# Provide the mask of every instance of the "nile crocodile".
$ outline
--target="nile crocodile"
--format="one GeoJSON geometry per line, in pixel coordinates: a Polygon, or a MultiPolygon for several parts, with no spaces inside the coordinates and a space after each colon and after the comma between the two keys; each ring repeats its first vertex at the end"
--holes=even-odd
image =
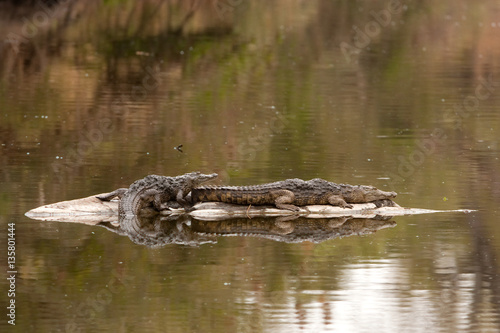
{"type": "Polygon", "coordinates": [[[386,192],[378,189],[372,186],[337,184],[318,178],[306,181],[296,178],[266,184],[250,186],[205,186],[193,188],[191,192],[191,202],[194,203],[211,201],[247,205],[275,205],[277,208],[297,211],[301,209],[296,206],[319,205],[324,205],[328,204],[348,208],[354,207],[349,203],[366,203],[389,199],[396,197],[397,193],[393,192],[386,192]]]}
{"type": "Polygon", "coordinates": [[[136,215],[144,208],[152,204],[155,209],[159,211],[167,208],[167,202],[174,200],[187,210],[191,205],[185,198],[192,189],[200,184],[218,177],[216,173],[210,174],[203,174],[199,172],[192,172],[180,176],[172,177],[153,175],[149,175],[131,184],[129,188],[121,188],[107,194],[97,196],[97,198],[104,201],[108,201],[116,197],[120,197],[119,208],[119,215],[136,215]]]}

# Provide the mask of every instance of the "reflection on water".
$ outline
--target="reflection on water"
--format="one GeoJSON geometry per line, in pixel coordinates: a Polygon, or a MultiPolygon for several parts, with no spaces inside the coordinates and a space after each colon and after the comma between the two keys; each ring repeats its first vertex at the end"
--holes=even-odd
{"type": "Polygon", "coordinates": [[[280,217],[276,218],[252,218],[229,219],[221,221],[200,221],[186,215],[168,216],[157,215],[152,217],[140,216],[120,216],[118,225],[107,221],[96,224],[121,235],[126,235],[135,243],[153,247],[174,244],[190,245],[195,246],[211,242],[215,243],[219,236],[255,237],[289,243],[313,242],[318,243],[332,239],[355,235],[367,235],[382,229],[396,226],[395,222],[389,221],[391,217],[381,217],[369,219],[364,219],[345,217],[322,219],[312,219],[296,217],[292,219],[280,217]]]}
{"type": "MultiPolygon", "coordinates": [[[[18,328],[23,331],[177,331],[181,332],[356,331],[500,331],[500,225],[497,218],[500,205],[499,96],[500,60],[500,6],[497,0],[400,1],[402,7],[390,10],[387,1],[284,0],[260,1],[97,0],[93,1],[22,2],[0,1],[0,224],[16,223],[18,235],[18,328]],[[313,179],[317,177],[340,183],[367,184],[396,192],[401,206],[435,209],[478,209],[478,213],[398,217],[397,227],[358,237],[288,243],[287,238],[302,230],[301,221],[285,221],[268,225],[277,241],[260,237],[225,237],[208,231],[225,223],[154,221],[139,240],[171,241],[169,245],[153,247],[139,245],[106,229],[77,224],[30,221],[22,215],[36,206],[108,191],[150,174],[177,175],[196,170],[219,173],[223,185],[257,184],[289,178],[313,179]],[[347,56],[340,46],[343,42],[357,48],[347,56]],[[205,238],[199,246],[184,245],[205,238]]],[[[331,237],[349,230],[333,227],[331,237]]],[[[6,228],[1,228],[0,239],[6,239],[6,228]]]]}

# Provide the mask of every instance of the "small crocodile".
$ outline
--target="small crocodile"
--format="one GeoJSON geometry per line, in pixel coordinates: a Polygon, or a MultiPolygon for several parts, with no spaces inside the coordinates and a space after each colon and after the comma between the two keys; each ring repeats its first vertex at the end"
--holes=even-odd
{"type": "Polygon", "coordinates": [[[185,198],[193,188],[207,181],[214,179],[218,176],[216,173],[210,174],[203,174],[199,172],[192,172],[180,176],[172,177],[153,175],[149,175],[131,184],[129,188],[121,188],[109,193],[102,195],[96,197],[104,201],[108,201],[116,197],[120,197],[119,208],[119,215],[136,215],[144,208],[152,204],[155,209],[159,211],[168,207],[167,202],[174,200],[187,210],[191,205],[185,198]]]}
{"type": "Polygon", "coordinates": [[[317,205],[324,205],[328,204],[348,208],[354,207],[349,203],[362,203],[375,202],[396,197],[397,193],[393,192],[386,192],[378,189],[372,186],[337,184],[318,178],[306,181],[296,178],[266,184],[250,186],[205,186],[193,188],[191,192],[191,202],[194,203],[211,201],[247,205],[275,205],[277,208],[295,211],[301,210],[298,206],[317,205]]]}

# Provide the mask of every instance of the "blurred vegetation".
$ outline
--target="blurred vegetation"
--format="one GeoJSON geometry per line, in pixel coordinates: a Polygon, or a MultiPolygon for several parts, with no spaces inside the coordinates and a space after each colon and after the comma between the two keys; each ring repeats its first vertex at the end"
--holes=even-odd
{"type": "MultiPolygon", "coordinates": [[[[40,308],[59,318],[70,318],[66,307],[81,303],[104,288],[110,266],[134,278],[134,287],[113,295],[113,307],[137,311],[127,294],[147,305],[141,309],[142,324],[128,318],[110,325],[107,310],[96,315],[96,327],[157,328],[181,316],[180,330],[204,331],[214,327],[233,332],[243,317],[250,326],[272,297],[290,297],[290,287],[323,290],[335,289],[332,280],[307,282],[311,272],[334,276],[346,268],[342,264],[360,256],[383,258],[395,248],[412,247],[412,258],[401,258],[403,276],[426,289],[437,289],[448,280],[432,269],[442,249],[466,267],[472,262],[479,279],[489,280],[495,301],[500,296],[496,261],[500,248],[493,240],[500,237],[496,214],[500,202],[498,86],[489,98],[480,101],[478,111],[463,116],[445,112],[475,93],[481,78],[500,78],[499,4],[495,1],[402,1],[403,7],[358,53],[347,60],[340,43],[356,44],[355,26],[364,31],[376,14],[388,9],[387,1],[242,1],[238,6],[224,0],[202,1],[89,1],[45,3],[25,1],[24,5],[0,2],[0,118],[0,208],[15,220],[32,206],[83,196],[120,187],[151,173],[174,175],[194,170],[220,173],[222,183],[249,184],[293,177],[309,178],[320,177],[341,182],[396,186],[400,205],[442,209],[480,208],[475,218],[463,218],[460,225],[422,223],[412,226],[398,220],[398,228],[375,235],[370,245],[363,238],[316,245],[264,244],[259,240],[233,239],[197,249],[176,247],[153,250],[139,248],[102,230],[90,235],[87,228],[52,224],[23,224],[23,292],[24,316],[41,321],[40,308]],[[401,158],[408,159],[437,128],[447,135],[409,176],[401,177],[401,158]],[[49,20],[38,25],[32,37],[26,36],[27,23],[42,18],[45,12],[49,20]],[[81,243],[61,245],[66,234],[78,234],[81,243]],[[190,317],[202,318],[197,327],[188,327],[190,317]],[[220,277],[240,288],[224,289],[220,277]],[[423,277],[416,264],[430,268],[423,277]],[[453,119],[463,119],[463,126],[456,128],[453,119]],[[172,148],[183,143],[183,155],[172,148]],[[237,299],[247,306],[233,307],[237,299]],[[415,236],[430,234],[423,242],[415,236]],[[197,299],[185,290],[197,291],[197,299]],[[255,298],[248,311],[248,298],[255,298]],[[49,293],[53,300],[41,301],[49,293]],[[443,234],[450,238],[433,239],[443,234]],[[211,299],[206,305],[199,299],[211,299]]],[[[321,297],[292,294],[299,306],[321,297]]]]}

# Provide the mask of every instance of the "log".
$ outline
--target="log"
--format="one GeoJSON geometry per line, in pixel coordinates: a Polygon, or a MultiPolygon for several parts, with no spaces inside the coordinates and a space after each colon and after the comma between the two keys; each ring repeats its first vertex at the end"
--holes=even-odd
{"type": "MultiPolygon", "coordinates": [[[[81,223],[94,225],[103,222],[113,222],[118,220],[118,200],[104,201],[97,199],[95,194],[88,197],[40,206],[25,213],[28,218],[43,221],[52,221],[81,223]]],[[[473,210],[436,210],[413,208],[405,208],[396,204],[392,207],[377,207],[372,203],[364,203],[360,204],[354,204],[352,209],[328,205],[315,205],[303,207],[298,214],[303,217],[312,218],[329,218],[347,216],[358,218],[372,218],[376,216],[394,216],[424,214],[444,212],[469,212],[473,210]]],[[[297,215],[297,213],[270,206],[247,206],[214,202],[204,202],[194,205],[195,209],[187,214],[199,220],[214,221],[224,220],[228,218],[286,216],[297,215]]],[[[185,214],[183,209],[161,211],[161,215],[185,214]]]]}

